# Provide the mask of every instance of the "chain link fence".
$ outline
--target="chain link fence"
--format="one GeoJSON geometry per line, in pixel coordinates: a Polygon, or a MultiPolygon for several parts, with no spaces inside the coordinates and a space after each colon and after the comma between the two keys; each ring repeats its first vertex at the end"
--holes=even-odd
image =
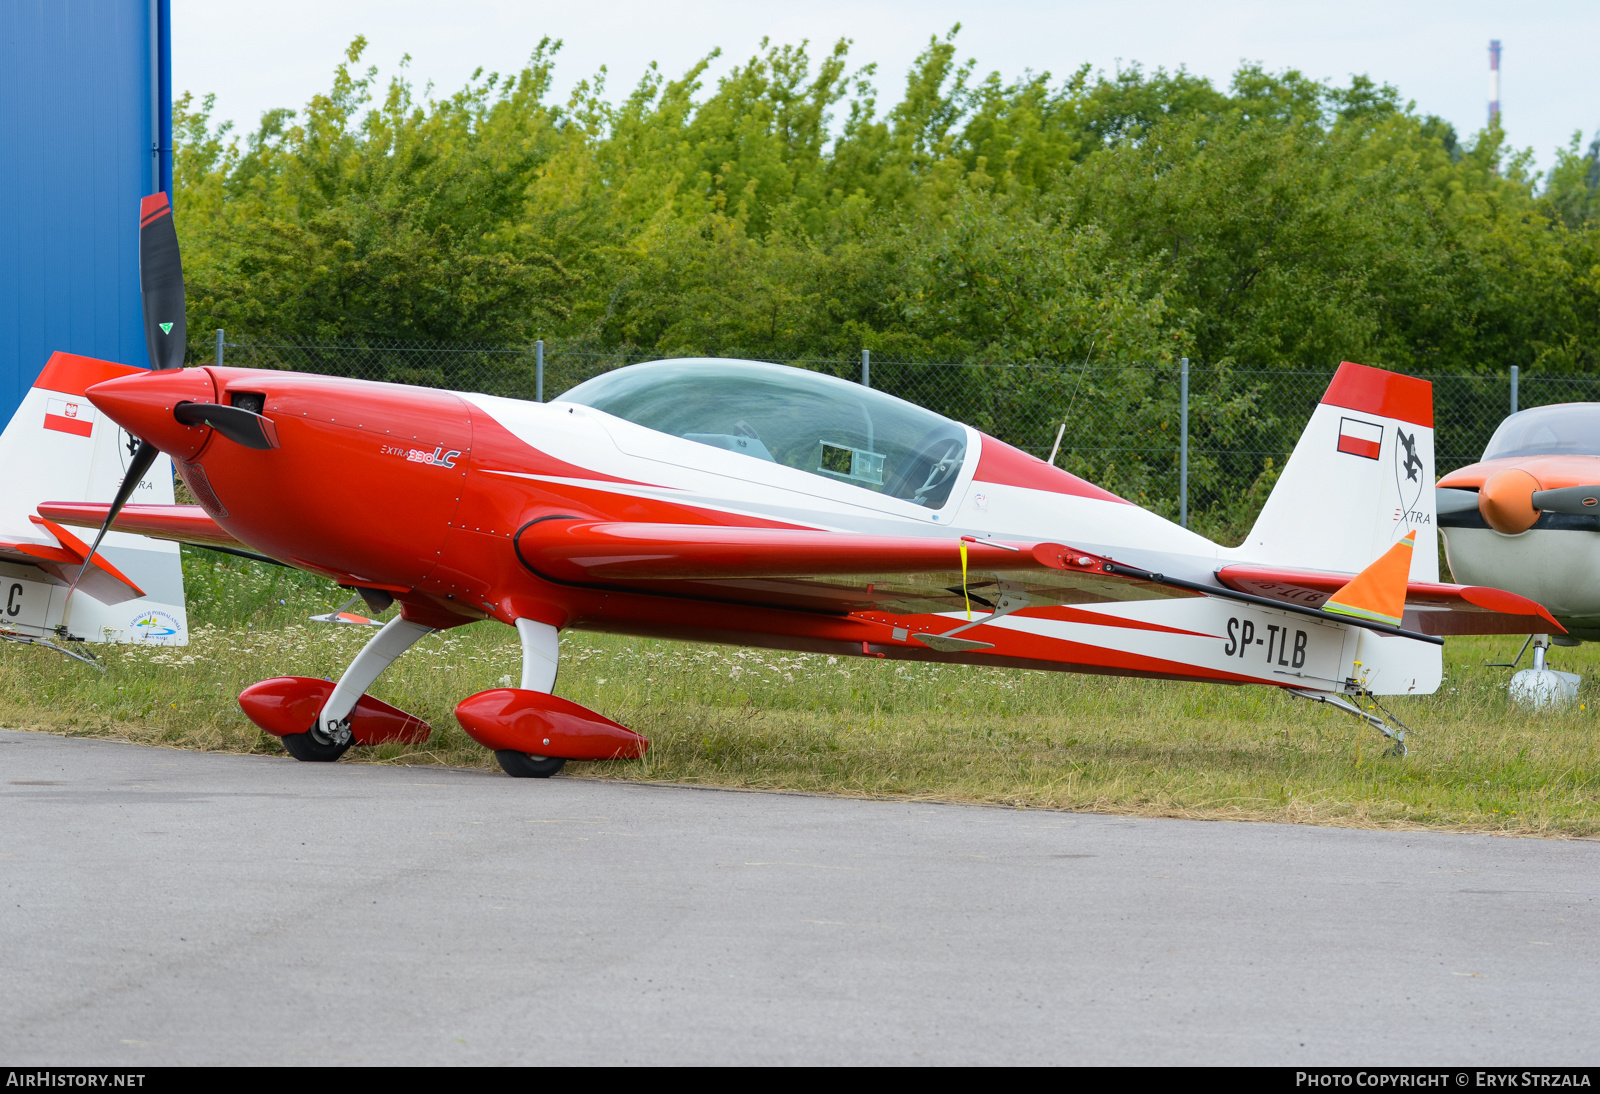
{"type": "MultiPolygon", "coordinates": [[[[1180,366],[1109,362],[957,363],[881,359],[863,354],[859,357],[787,359],[778,362],[862,382],[979,429],[1042,458],[1049,458],[1060,435],[1056,464],[1175,520],[1186,515],[1196,529],[1221,538],[1243,535],[1332,377],[1332,371],[1259,369],[1189,362],[1186,401],[1180,366]],[[1179,448],[1186,419],[1188,434],[1187,476],[1182,471],[1179,448]]],[[[374,341],[358,345],[278,341],[218,340],[192,345],[189,362],[243,367],[292,370],[550,401],[591,377],[661,355],[613,353],[552,342],[513,346],[374,341]]],[[[1510,410],[1560,402],[1600,401],[1600,377],[1518,375],[1424,375],[1434,386],[1437,472],[1444,473],[1477,460],[1494,429],[1510,410]]]]}

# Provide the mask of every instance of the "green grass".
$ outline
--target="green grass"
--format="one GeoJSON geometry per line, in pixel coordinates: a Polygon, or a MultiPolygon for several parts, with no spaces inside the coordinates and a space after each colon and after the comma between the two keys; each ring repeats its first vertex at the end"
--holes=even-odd
{"type": "MultiPolygon", "coordinates": [[[[1145,815],[1274,820],[1359,826],[1460,828],[1517,834],[1582,835],[1600,833],[1600,782],[1594,716],[1600,647],[1555,651],[1556,666],[1586,675],[1580,706],[1538,716],[1517,710],[1505,700],[1506,671],[1482,666],[1514,655],[1521,639],[1452,639],[1446,647],[1447,679],[1437,696],[1397,700],[1392,709],[1415,730],[1408,759],[1385,757],[1387,741],[1352,718],[1271,691],[702,646],[568,632],[557,692],[644,732],[653,746],[643,761],[568,765],[573,775],[1109,811],[1145,815]]],[[[304,624],[305,614],[339,603],[338,591],[299,575],[198,555],[186,560],[195,629],[189,648],[104,647],[104,675],[39,649],[0,645],[0,719],[12,726],[202,749],[279,754],[281,746],[242,717],[233,696],[252,681],[279,674],[337,676],[372,631],[304,624]]],[[[426,638],[380,678],[372,693],[431,721],[436,731],[426,746],[355,749],[345,760],[494,767],[493,757],[463,734],[451,713],[460,698],[518,676],[521,656],[512,629],[486,622],[426,638]]]]}

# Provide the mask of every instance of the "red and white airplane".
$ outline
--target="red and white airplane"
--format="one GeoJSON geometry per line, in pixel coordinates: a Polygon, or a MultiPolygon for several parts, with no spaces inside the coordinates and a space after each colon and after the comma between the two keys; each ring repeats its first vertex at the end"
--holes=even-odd
{"type": "Polygon", "coordinates": [[[365,694],[383,669],[432,631],[490,619],[517,628],[523,647],[522,684],[464,698],[456,717],[514,776],[549,776],[567,761],[641,755],[648,742],[604,716],[553,695],[563,628],[831,653],[1271,686],[1364,716],[1403,745],[1404,728],[1355,707],[1351,697],[1430,693],[1440,684],[1442,635],[1560,630],[1539,604],[1499,590],[1437,583],[1430,385],[1423,381],[1347,362],[1338,371],[1246,543],[1227,549],[987,435],[878,391],[809,371],[749,361],[689,358],[633,365],[588,381],[548,404],[307,374],[181,365],[182,295],[171,217],[161,196],[145,200],[142,240],[152,359],[170,366],[89,386],[93,406],[173,461],[200,506],[97,504],[41,504],[43,518],[260,553],[359,591],[373,609],[401,605],[336,683],[296,676],[260,682],[239,696],[246,713],[302,760],[335,760],[353,743],[425,739],[428,725],[365,694]]]}

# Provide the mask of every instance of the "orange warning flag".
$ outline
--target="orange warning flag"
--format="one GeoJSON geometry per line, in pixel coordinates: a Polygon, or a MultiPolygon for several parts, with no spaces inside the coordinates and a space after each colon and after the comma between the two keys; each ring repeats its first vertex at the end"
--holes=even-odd
{"type": "Polygon", "coordinates": [[[1328,611],[1392,625],[1399,626],[1402,619],[1416,534],[1414,530],[1330,597],[1323,607],[1328,611]]]}

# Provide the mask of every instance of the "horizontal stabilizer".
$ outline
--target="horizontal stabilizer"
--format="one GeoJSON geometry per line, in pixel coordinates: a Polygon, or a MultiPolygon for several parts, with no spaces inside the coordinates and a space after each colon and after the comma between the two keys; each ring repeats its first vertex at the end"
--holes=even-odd
{"type": "MultiPolygon", "coordinates": [[[[199,505],[149,505],[129,504],[124,507],[111,527],[115,531],[134,533],[157,539],[208,546],[248,549],[248,545],[238,540],[220,526],[199,505]]],[[[98,529],[110,507],[108,503],[70,502],[42,502],[37,509],[43,517],[61,524],[98,529]]]]}
{"type": "MultiPolygon", "coordinates": [[[[1413,581],[1407,583],[1404,601],[1403,627],[1432,635],[1564,633],[1565,629],[1538,603],[1520,595],[1488,587],[1413,581]]],[[[1351,574],[1254,564],[1233,564],[1217,570],[1218,580],[1235,590],[1317,609],[1352,582],[1351,574]]]]}
{"type": "MultiPolygon", "coordinates": [[[[53,538],[54,542],[0,542],[0,559],[33,566],[60,585],[72,585],[89,553],[88,545],[55,522],[34,516],[32,522],[53,538]]],[[[97,553],[78,587],[104,605],[117,605],[146,595],[142,589],[101,555],[97,553]]]]}

